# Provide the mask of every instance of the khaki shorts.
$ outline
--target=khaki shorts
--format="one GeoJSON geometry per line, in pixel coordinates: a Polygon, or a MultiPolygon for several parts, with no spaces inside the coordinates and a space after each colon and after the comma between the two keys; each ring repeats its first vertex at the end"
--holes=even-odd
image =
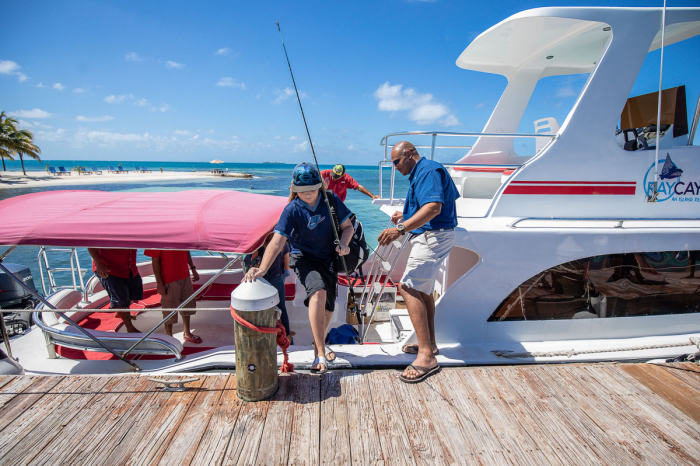
{"type": "Polygon", "coordinates": [[[410,240],[413,246],[406,267],[401,283],[422,293],[429,295],[433,292],[436,278],[444,260],[448,255],[455,242],[455,232],[452,228],[451,230],[431,230],[423,233],[410,240]]]}
{"type": "MultiPolygon", "coordinates": [[[[166,294],[161,297],[161,307],[168,309],[175,309],[194,293],[194,291],[190,277],[172,282],[165,285],[166,294]]],[[[174,324],[178,322],[178,314],[176,314],[165,323],[174,324]]],[[[195,311],[179,311],[180,314],[184,316],[190,316],[195,314],[195,311]]],[[[196,308],[196,303],[194,299],[185,306],[185,308],[196,308]]],[[[163,317],[167,317],[172,311],[163,311],[163,317]]]]}

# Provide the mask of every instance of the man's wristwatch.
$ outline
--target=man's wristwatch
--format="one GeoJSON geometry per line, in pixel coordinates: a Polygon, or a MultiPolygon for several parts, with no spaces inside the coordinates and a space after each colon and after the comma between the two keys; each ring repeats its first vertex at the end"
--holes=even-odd
{"type": "Polygon", "coordinates": [[[403,236],[405,233],[405,225],[402,223],[398,223],[396,227],[397,231],[403,236]]]}
{"type": "Polygon", "coordinates": [[[195,270],[196,269],[196,265],[195,267],[194,265],[190,267],[191,270],[195,270]]]}

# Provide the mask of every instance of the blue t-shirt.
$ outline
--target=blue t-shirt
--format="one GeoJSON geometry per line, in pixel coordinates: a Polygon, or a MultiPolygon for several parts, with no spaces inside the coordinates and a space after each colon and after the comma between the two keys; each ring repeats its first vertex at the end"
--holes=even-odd
{"type": "Polygon", "coordinates": [[[440,163],[421,157],[408,176],[410,184],[403,212],[403,221],[409,220],[422,207],[427,203],[438,202],[442,204],[441,212],[435,217],[420,228],[411,231],[411,233],[419,234],[429,230],[435,230],[453,228],[457,226],[457,220],[455,200],[460,196],[452,179],[446,169],[440,163]]]}
{"type": "MultiPolygon", "coordinates": [[[[322,261],[329,263],[334,260],[336,254],[335,249],[335,236],[332,229],[332,222],[328,208],[321,193],[315,206],[309,206],[298,197],[288,204],[283,211],[274,231],[288,238],[292,248],[292,253],[299,252],[306,255],[310,255],[322,261]]],[[[350,217],[351,213],[342,201],[333,192],[328,192],[329,196],[334,196],[338,219],[341,224],[350,217]]]]}

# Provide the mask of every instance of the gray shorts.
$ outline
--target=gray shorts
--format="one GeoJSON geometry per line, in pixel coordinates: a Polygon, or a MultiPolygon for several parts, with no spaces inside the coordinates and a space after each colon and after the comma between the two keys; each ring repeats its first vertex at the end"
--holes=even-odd
{"type": "Polygon", "coordinates": [[[455,242],[455,231],[453,230],[431,230],[418,235],[410,240],[413,246],[403,276],[399,282],[420,292],[429,295],[434,291],[435,280],[444,260],[448,255],[455,242]]]}
{"type": "MultiPolygon", "coordinates": [[[[175,309],[194,293],[193,286],[190,277],[172,282],[165,285],[166,294],[161,297],[161,307],[167,309],[175,309]]],[[[178,314],[176,314],[165,323],[174,324],[178,322],[178,314]]],[[[190,316],[195,314],[195,311],[179,311],[182,316],[190,316]]],[[[196,304],[195,300],[191,300],[184,308],[196,308],[196,304]]],[[[172,311],[163,311],[163,317],[167,317],[172,311]]]]}

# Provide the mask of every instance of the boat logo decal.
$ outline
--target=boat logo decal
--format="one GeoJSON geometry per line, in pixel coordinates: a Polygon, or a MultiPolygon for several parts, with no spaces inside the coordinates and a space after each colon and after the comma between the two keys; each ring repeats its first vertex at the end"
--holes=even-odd
{"type": "Polygon", "coordinates": [[[325,218],[325,217],[320,215],[310,216],[308,224],[308,228],[312,230],[322,222],[325,218]]]}
{"type": "MultiPolygon", "coordinates": [[[[674,202],[700,202],[700,183],[689,180],[687,181],[680,181],[684,171],[677,166],[671,159],[670,154],[667,153],[665,160],[657,161],[661,168],[657,190],[658,191],[657,202],[671,201],[674,202]]],[[[653,193],[655,176],[654,169],[655,164],[653,161],[644,177],[644,187],[647,198],[653,193]]]]}

